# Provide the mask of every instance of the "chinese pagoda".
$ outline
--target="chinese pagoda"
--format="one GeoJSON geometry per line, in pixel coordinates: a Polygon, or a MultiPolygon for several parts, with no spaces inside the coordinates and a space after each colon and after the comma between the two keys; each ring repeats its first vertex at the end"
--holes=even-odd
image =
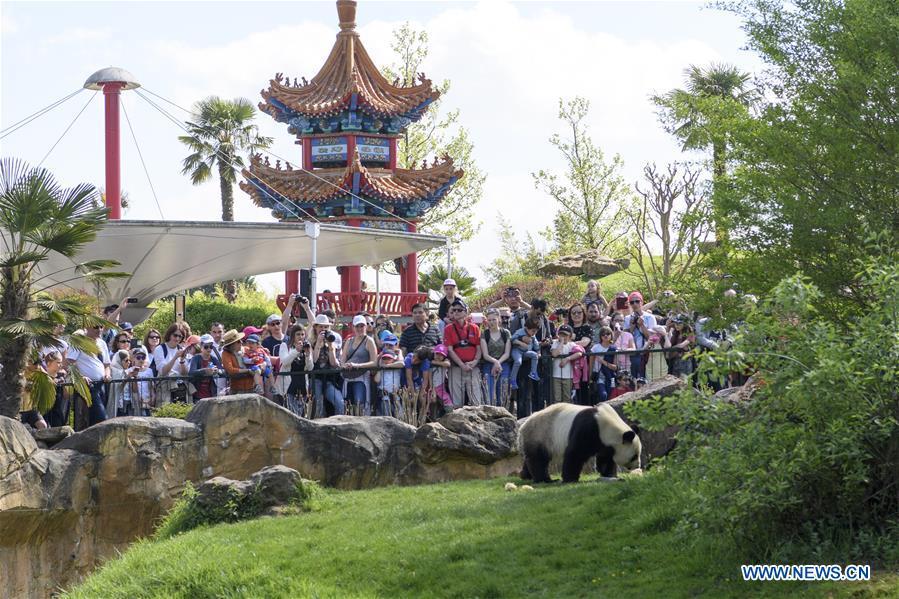
{"type": "MultiPolygon", "coordinates": [[[[269,208],[280,221],[295,221],[308,214],[320,220],[349,226],[414,232],[426,211],[438,203],[463,174],[447,156],[419,169],[397,169],[397,140],[411,123],[418,121],[440,94],[422,74],[415,85],[402,87],[385,79],[364,48],[355,27],[356,0],[336,0],[340,31],[326,62],[311,81],[286,78],[279,72],[262,93],[259,109],[286,125],[302,148],[302,168],[253,156],[240,187],[251,196],[257,206],[269,208]]],[[[397,311],[418,300],[417,254],[410,254],[396,261],[401,279],[401,296],[410,301],[393,302],[397,311]]],[[[361,265],[340,267],[344,314],[352,304],[356,310],[368,307],[361,290],[361,265]]],[[[298,291],[297,270],[286,274],[286,294],[298,291]]]]}

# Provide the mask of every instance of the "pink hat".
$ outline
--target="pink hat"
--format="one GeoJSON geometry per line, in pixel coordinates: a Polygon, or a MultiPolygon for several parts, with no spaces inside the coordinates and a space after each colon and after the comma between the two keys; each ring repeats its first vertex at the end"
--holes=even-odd
{"type": "Polygon", "coordinates": [[[187,346],[192,346],[197,344],[200,343],[200,337],[196,335],[190,335],[185,342],[187,346]]]}
{"type": "Polygon", "coordinates": [[[634,299],[641,301],[642,303],[644,298],[643,298],[642,294],[638,291],[633,291],[628,297],[629,301],[636,300],[634,299]]]}
{"type": "Polygon", "coordinates": [[[245,327],[242,331],[245,335],[258,334],[262,332],[262,329],[250,325],[245,327]]]}
{"type": "Polygon", "coordinates": [[[448,356],[448,350],[445,344],[439,344],[435,346],[433,350],[434,354],[438,354],[443,356],[446,357],[448,356]]]}

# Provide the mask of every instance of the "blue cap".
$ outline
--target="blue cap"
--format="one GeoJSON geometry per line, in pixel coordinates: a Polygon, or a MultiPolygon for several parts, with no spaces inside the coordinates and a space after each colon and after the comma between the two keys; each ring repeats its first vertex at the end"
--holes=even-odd
{"type": "Polygon", "coordinates": [[[246,342],[259,343],[260,343],[260,339],[258,335],[254,334],[250,335],[246,337],[246,342]]]}
{"type": "Polygon", "coordinates": [[[381,340],[384,345],[398,345],[398,339],[396,335],[389,333],[386,335],[382,336],[381,340]]]}

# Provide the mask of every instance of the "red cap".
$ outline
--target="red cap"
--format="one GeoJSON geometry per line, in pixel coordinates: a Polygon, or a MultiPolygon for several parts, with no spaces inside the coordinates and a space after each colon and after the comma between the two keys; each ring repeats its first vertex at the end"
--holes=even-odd
{"type": "Polygon", "coordinates": [[[241,331],[245,334],[243,335],[257,334],[261,333],[262,329],[250,325],[246,327],[241,331]]]}
{"type": "Polygon", "coordinates": [[[629,301],[635,300],[636,299],[642,302],[643,302],[643,298],[642,294],[638,291],[634,291],[628,296],[629,301]]]}

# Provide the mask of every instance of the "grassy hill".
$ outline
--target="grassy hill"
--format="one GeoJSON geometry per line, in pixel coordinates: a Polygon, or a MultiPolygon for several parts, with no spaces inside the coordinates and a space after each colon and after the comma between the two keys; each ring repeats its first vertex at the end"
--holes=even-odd
{"type": "Polygon", "coordinates": [[[317,511],[290,517],[268,518],[195,530],[164,541],[142,541],[65,596],[73,598],[116,597],[202,598],[207,597],[548,597],[746,597],[895,596],[899,577],[876,572],[872,583],[744,583],[738,568],[742,560],[714,539],[702,538],[688,550],[658,477],[651,476],[606,484],[594,480],[576,485],[547,485],[530,492],[505,492],[506,479],[350,492],[329,491],[317,511]]]}

